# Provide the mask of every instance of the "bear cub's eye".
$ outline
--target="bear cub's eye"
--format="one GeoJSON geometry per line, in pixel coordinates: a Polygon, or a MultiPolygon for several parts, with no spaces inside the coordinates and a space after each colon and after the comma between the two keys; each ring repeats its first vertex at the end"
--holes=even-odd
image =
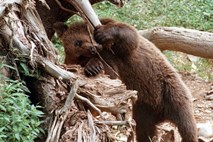
{"type": "Polygon", "coordinates": [[[84,41],[78,40],[77,39],[74,43],[75,46],[77,47],[81,47],[83,42],[84,41]]]}

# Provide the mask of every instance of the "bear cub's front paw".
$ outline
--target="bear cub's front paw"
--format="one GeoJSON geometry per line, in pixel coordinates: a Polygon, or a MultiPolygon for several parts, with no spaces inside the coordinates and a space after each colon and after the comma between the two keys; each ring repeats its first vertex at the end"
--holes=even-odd
{"type": "Polygon", "coordinates": [[[84,68],[84,73],[85,71],[86,76],[95,76],[99,74],[104,68],[102,63],[98,58],[94,57],[95,58],[90,59],[87,64],[86,64],[84,68]]]}
{"type": "Polygon", "coordinates": [[[113,43],[115,30],[113,26],[111,25],[100,25],[102,26],[97,26],[94,31],[94,38],[97,43],[102,44],[106,44],[113,43]]]}

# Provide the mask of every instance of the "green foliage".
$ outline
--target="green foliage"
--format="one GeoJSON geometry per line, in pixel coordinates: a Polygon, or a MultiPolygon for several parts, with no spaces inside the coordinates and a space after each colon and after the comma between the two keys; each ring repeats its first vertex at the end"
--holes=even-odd
{"type": "Polygon", "coordinates": [[[34,66],[29,64],[31,64],[30,61],[29,57],[25,55],[18,55],[16,58],[16,65],[18,69],[18,72],[24,75],[24,76],[28,76],[37,78],[41,75],[40,74],[39,70],[33,67],[34,66]]]}
{"type": "Polygon", "coordinates": [[[213,80],[213,61],[207,59],[201,58],[198,60],[194,62],[189,61],[189,60],[186,55],[186,54],[174,52],[175,51],[164,51],[164,53],[170,62],[177,70],[182,71],[191,72],[195,73],[202,78],[206,80],[213,80]]]}
{"type": "Polygon", "coordinates": [[[183,54],[177,54],[176,52],[170,51],[164,51],[165,56],[167,57],[170,62],[177,70],[182,71],[190,72],[191,71],[191,67],[192,63],[187,59],[186,58],[183,54]]]}
{"type": "Polygon", "coordinates": [[[3,83],[0,84],[0,141],[3,142],[33,142],[35,138],[39,136],[39,134],[44,131],[39,127],[41,124],[39,117],[42,117],[43,113],[42,112],[38,110],[38,107],[30,104],[30,99],[29,101],[28,97],[24,94],[29,91],[27,89],[23,84],[23,83],[19,81],[8,80],[3,83]]]}
{"type": "Polygon", "coordinates": [[[197,66],[196,72],[198,75],[206,80],[213,80],[213,61],[205,59],[199,59],[201,60],[197,60],[199,61],[195,63],[196,68],[197,66]]]}
{"type": "Polygon", "coordinates": [[[60,40],[59,41],[59,37],[58,39],[55,35],[52,40],[52,41],[54,44],[56,48],[59,53],[59,54],[58,58],[59,62],[63,63],[65,58],[64,53],[64,49],[60,40]]]}

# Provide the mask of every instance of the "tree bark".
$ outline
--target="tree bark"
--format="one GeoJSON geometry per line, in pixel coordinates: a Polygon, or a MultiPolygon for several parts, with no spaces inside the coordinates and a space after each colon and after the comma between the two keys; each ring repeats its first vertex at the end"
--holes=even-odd
{"type": "MultiPolygon", "coordinates": [[[[39,102],[45,112],[44,125],[45,129],[49,128],[46,142],[70,141],[105,141],[109,142],[117,139],[114,135],[113,128],[107,125],[124,125],[122,132],[126,139],[134,133],[132,127],[135,126],[131,118],[132,105],[130,101],[135,101],[137,97],[137,91],[127,90],[124,84],[119,79],[113,80],[109,79],[106,75],[102,74],[95,78],[88,78],[83,75],[83,69],[78,66],[72,66],[72,73],[64,69],[57,60],[57,55],[53,45],[48,38],[45,31],[40,18],[34,6],[34,0],[30,0],[26,1],[22,0],[11,0],[0,3],[0,56],[0,61],[2,61],[1,56],[9,58],[14,65],[18,79],[26,81],[29,89],[32,95],[40,98],[41,103],[39,102]],[[106,121],[108,119],[103,115],[102,111],[111,112],[108,116],[114,114],[110,118],[114,122],[106,121]],[[116,117],[122,119],[124,115],[126,121],[116,121],[116,117]],[[96,112],[97,117],[93,116],[89,111],[90,110],[96,112]],[[32,74],[24,74],[27,69],[32,74]],[[20,64],[25,65],[25,70],[21,68],[20,64]],[[39,76],[36,76],[35,72],[39,72],[39,76]]],[[[4,70],[0,72],[6,72],[4,70]]]]}
{"type": "Polygon", "coordinates": [[[156,28],[145,30],[141,30],[139,31],[140,35],[141,35],[146,38],[152,42],[161,50],[168,50],[179,51],[197,56],[206,58],[213,59],[213,33],[200,31],[196,30],[182,28],[172,27],[156,27],[156,28]]]}

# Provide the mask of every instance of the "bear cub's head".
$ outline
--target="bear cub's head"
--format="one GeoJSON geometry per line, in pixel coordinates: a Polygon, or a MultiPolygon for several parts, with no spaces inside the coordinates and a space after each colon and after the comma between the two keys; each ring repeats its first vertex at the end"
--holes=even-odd
{"type": "Polygon", "coordinates": [[[60,38],[65,49],[65,64],[80,64],[81,66],[85,66],[85,65],[90,59],[96,55],[97,51],[101,51],[103,46],[97,43],[96,43],[92,36],[89,36],[89,32],[88,32],[86,24],[81,22],[73,24],[69,27],[63,23],[61,22],[56,22],[53,27],[59,38],[60,38]]]}

